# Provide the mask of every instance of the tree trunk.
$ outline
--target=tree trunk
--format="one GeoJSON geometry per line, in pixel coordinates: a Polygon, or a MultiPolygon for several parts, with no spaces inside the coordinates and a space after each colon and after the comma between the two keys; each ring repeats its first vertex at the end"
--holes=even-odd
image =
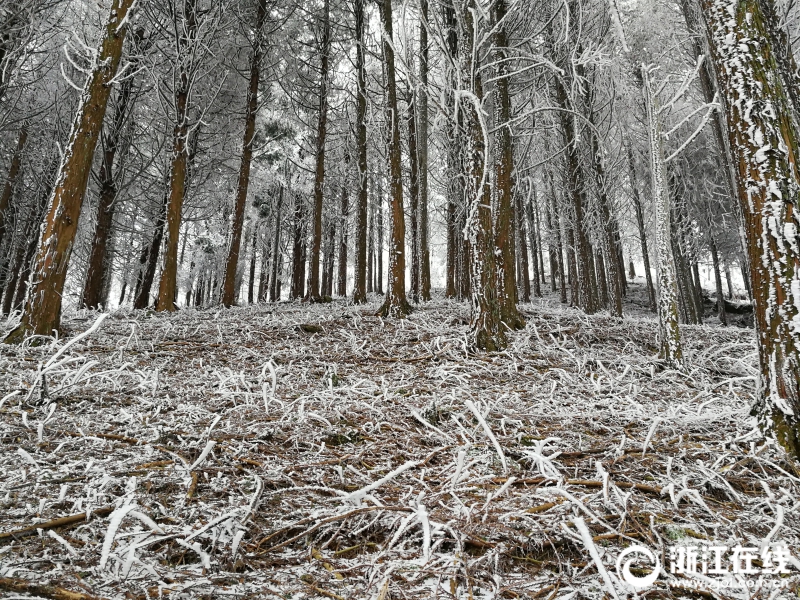
{"type": "Polygon", "coordinates": [[[273,266],[272,270],[270,292],[270,302],[276,302],[280,300],[280,283],[282,259],[280,250],[281,234],[281,213],[284,195],[284,189],[281,185],[279,192],[278,203],[277,201],[275,220],[275,230],[273,240],[272,254],[273,266]]]}
{"type": "Polygon", "coordinates": [[[796,458],[800,458],[800,335],[797,325],[800,310],[797,286],[800,258],[797,209],[800,201],[800,142],[794,102],[795,66],[785,52],[789,47],[770,0],[700,0],[728,127],[730,147],[737,170],[739,200],[745,222],[761,375],[755,412],[763,429],[796,458]]]}
{"type": "MultiPolygon", "coordinates": [[[[521,194],[517,193],[514,195],[515,209],[515,237],[517,244],[517,275],[518,289],[517,291],[522,302],[529,303],[531,298],[531,284],[529,270],[529,257],[528,246],[526,240],[526,229],[525,222],[526,212],[523,206],[523,202],[521,194]]],[[[533,258],[534,276],[534,285],[538,285],[538,265],[536,258],[535,245],[531,245],[531,257],[533,258]]],[[[535,242],[535,237],[530,235],[529,239],[535,242]]],[[[528,186],[533,185],[529,180],[528,186]]]]}
{"type": "Polygon", "coordinates": [[[535,233],[535,224],[533,203],[536,202],[536,189],[533,182],[530,178],[528,183],[529,189],[529,195],[523,211],[521,197],[518,212],[520,219],[527,218],[528,232],[534,268],[533,293],[534,297],[542,297],[541,282],[539,270],[541,266],[538,262],[537,257],[539,250],[535,233]]]}
{"type": "Polygon", "coordinates": [[[559,116],[564,137],[564,142],[567,146],[566,158],[568,178],[568,190],[571,197],[574,218],[571,236],[575,243],[570,239],[569,247],[573,249],[576,260],[576,272],[572,287],[578,294],[573,293],[572,304],[580,307],[585,313],[590,314],[596,312],[591,288],[589,262],[589,245],[585,230],[583,179],[579,159],[579,150],[572,115],[568,111],[572,110],[564,85],[558,77],[554,77],[557,103],[563,110],[559,111],[559,116]]]}
{"type": "Polygon", "coordinates": [[[169,196],[165,195],[164,201],[163,201],[156,219],[153,234],[150,245],[143,249],[140,259],[141,270],[140,271],[140,278],[141,282],[137,286],[137,292],[134,301],[134,309],[143,309],[148,307],[150,302],[150,293],[154,279],[158,263],[158,258],[162,243],[167,207],[169,196]]]}
{"type": "Polygon", "coordinates": [[[498,275],[497,294],[501,319],[506,326],[513,330],[524,329],[525,321],[517,307],[516,269],[513,190],[513,145],[511,125],[511,107],[508,49],[505,17],[507,9],[506,0],[494,0],[492,15],[492,23],[494,30],[494,52],[496,64],[495,103],[495,113],[497,117],[495,139],[495,169],[496,215],[493,240],[498,261],[496,266],[498,275]]]}
{"type": "Polygon", "coordinates": [[[248,286],[248,295],[247,302],[252,305],[254,302],[255,279],[257,256],[257,245],[259,225],[257,222],[253,227],[250,258],[248,286]]]}
{"type": "Polygon", "coordinates": [[[251,60],[250,76],[247,97],[244,137],[231,234],[229,250],[225,267],[222,290],[222,304],[226,307],[232,306],[235,301],[235,282],[241,243],[242,229],[249,185],[258,102],[258,95],[260,78],[261,48],[261,35],[266,18],[267,8],[267,0],[258,0],[253,50],[251,60]]]}
{"type": "Polygon", "coordinates": [[[28,123],[23,123],[19,135],[17,144],[8,173],[0,200],[0,243],[1,245],[6,231],[10,205],[16,181],[19,173],[23,151],[27,140],[28,132],[28,123]]]}
{"type": "Polygon", "coordinates": [[[419,87],[417,111],[418,120],[419,194],[418,213],[420,277],[420,296],[422,301],[429,301],[431,297],[428,198],[428,85],[429,55],[427,26],[428,22],[428,0],[420,0],[421,23],[420,28],[420,50],[419,87]]]}
{"type": "Polygon", "coordinates": [[[316,167],[314,185],[314,203],[312,221],[312,235],[311,256],[308,283],[307,299],[313,302],[321,300],[320,291],[320,258],[323,234],[322,221],[325,168],[325,149],[327,124],[329,63],[330,43],[330,9],[329,0],[324,0],[322,31],[321,62],[319,104],[316,144],[316,167]]]}
{"type": "Polygon", "coordinates": [[[305,269],[306,249],[306,227],[305,212],[302,198],[299,193],[292,193],[294,201],[294,223],[293,254],[292,283],[290,291],[290,299],[304,298],[305,269]]]}
{"type": "Polygon", "coordinates": [[[369,205],[368,241],[368,248],[367,271],[366,277],[367,281],[366,288],[366,292],[370,293],[374,292],[375,286],[375,212],[374,184],[373,182],[373,197],[369,205]]]}
{"type": "Polygon", "coordinates": [[[634,159],[629,139],[628,140],[626,135],[625,143],[628,160],[629,174],[630,183],[633,201],[637,222],[639,234],[647,288],[649,305],[650,310],[654,312],[657,310],[656,296],[652,278],[647,241],[646,231],[644,223],[643,211],[638,188],[634,159]]]}
{"type": "Polygon", "coordinates": [[[658,112],[659,106],[657,97],[652,89],[645,66],[641,69],[647,114],[650,146],[652,188],[656,226],[656,242],[658,254],[659,296],[658,308],[661,350],[660,355],[670,366],[679,367],[682,362],[682,349],[678,318],[677,293],[674,258],[672,254],[669,192],[665,175],[664,154],[662,129],[658,112]]]}
{"type": "Polygon", "coordinates": [[[733,290],[732,277],[729,265],[725,264],[725,271],[726,279],[728,294],[728,300],[733,300],[733,290]]]}
{"type": "Polygon", "coordinates": [[[377,314],[385,317],[390,316],[403,317],[411,312],[411,307],[406,298],[405,285],[405,224],[403,204],[401,148],[396,83],[391,0],[383,0],[381,13],[383,26],[383,54],[385,63],[386,83],[386,117],[389,128],[387,150],[388,159],[391,219],[388,276],[386,299],[377,314]]]}
{"type": "MultiPolygon", "coordinates": [[[[84,308],[98,309],[102,303],[104,289],[110,282],[110,263],[113,255],[108,245],[110,239],[116,205],[117,187],[114,175],[114,166],[128,112],[128,107],[133,87],[133,76],[129,76],[123,80],[117,97],[113,117],[106,134],[101,137],[103,150],[99,174],[99,195],[95,229],[88,264],[88,268],[81,303],[84,308]]],[[[137,55],[137,48],[144,35],[144,31],[140,29],[133,33],[133,55],[137,55]]],[[[136,72],[138,61],[134,59],[129,70],[136,72]]]]}
{"type": "Polygon", "coordinates": [[[356,228],[355,269],[353,300],[354,304],[362,304],[367,302],[368,280],[368,270],[373,270],[367,268],[368,252],[367,244],[368,224],[367,130],[366,123],[367,96],[365,62],[364,33],[364,0],[354,0],[355,23],[357,91],[356,96],[356,136],[358,179],[358,194],[356,210],[356,228]]]}
{"type": "MultiPolygon", "coordinates": [[[[624,269],[620,269],[618,250],[615,233],[615,225],[607,192],[605,168],[602,157],[599,137],[594,127],[589,130],[591,140],[591,165],[594,172],[597,186],[601,222],[600,226],[602,237],[602,251],[606,268],[601,271],[608,273],[608,285],[604,292],[605,283],[601,284],[601,293],[607,297],[607,305],[612,316],[621,318],[623,314],[622,304],[624,269]]],[[[589,121],[594,124],[594,109],[590,108],[589,121]]],[[[602,273],[598,272],[598,279],[602,273]]]]}
{"type": "MultiPolygon", "coordinates": [[[[445,297],[450,298],[460,298],[460,279],[459,258],[462,239],[458,226],[458,204],[463,197],[463,182],[460,165],[459,122],[459,114],[455,107],[456,98],[453,91],[458,85],[455,68],[451,66],[448,70],[447,93],[448,113],[454,115],[452,119],[447,120],[447,172],[446,197],[447,201],[446,224],[446,280],[445,297]]],[[[452,3],[444,3],[442,7],[443,11],[443,20],[447,29],[447,50],[452,65],[458,64],[458,39],[454,7],[452,3]]]]}
{"type": "Polygon", "coordinates": [[[48,336],[60,328],[62,296],[69,261],[83,201],[91,170],[92,161],[111,90],[111,83],[117,72],[128,22],[128,11],[135,0],[113,0],[110,15],[93,69],[86,82],[45,220],[35,264],[32,284],[28,289],[24,312],[20,325],[8,335],[5,341],[9,343],[20,343],[30,333],[48,336]]]}
{"type": "MultiPolygon", "coordinates": [[[[378,294],[383,294],[383,259],[384,237],[383,204],[384,198],[382,180],[383,179],[379,179],[378,187],[378,194],[376,199],[375,246],[375,276],[374,291],[378,294]]],[[[389,265],[391,268],[391,260],[389,265]]]]}
{"type": "Polygon", "coordinates": [[[338,263],[337,286],[337,295],[341,297],[346,297],[347,281],[347,265],[348,243],[348,226],[349,196],[347,186],[343,184],[342,188],[341,205],[341,213],[340,217],[338,263]]]}
{"type": "Polygon", "coordinates": [[[410,88],[408,94],[407,126],[408,136],[410,175],[409,188],[410,204],[409,217],[410,215],[411,255],[410,275],[411,279],[411,298],[414,303],[420,303],[420,257],[418,215],[419,209],[419,176],[418,153],[416,129],[416,111],[415,94],[410,88]]]}
{"type": "Polygon", "coordinates": [[[179,76],[175,91],[175,105],[176,121],[174,127],[171,171],[165,228],[166,238],[163,263],[156,306],[156,311],[173,311],[177,309],[175,302],[177,287],[178,249],[183,202],[185,198],[188,168],[188,151],[187,136],[189,131],[188,114],[189,95],[191,90],[191,79],[186,63],[188,59],[185,55],[190,52],[189,46],[196,38],[197,27],[196,0],[186,0],[184,18],[184,32],[178,33],[177,47],[181,59],[179,76]]]}

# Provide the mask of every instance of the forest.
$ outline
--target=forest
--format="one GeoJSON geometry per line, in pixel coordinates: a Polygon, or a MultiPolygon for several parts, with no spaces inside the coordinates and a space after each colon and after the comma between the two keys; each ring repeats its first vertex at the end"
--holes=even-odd
{"type": "Polygon", "coordinates": [[[800,205],[800,4],[782,0],[0,0],[0,598],[65,600],[271,598],[621,600],[627,598],[737,600],[800,599],[800,205]]]}

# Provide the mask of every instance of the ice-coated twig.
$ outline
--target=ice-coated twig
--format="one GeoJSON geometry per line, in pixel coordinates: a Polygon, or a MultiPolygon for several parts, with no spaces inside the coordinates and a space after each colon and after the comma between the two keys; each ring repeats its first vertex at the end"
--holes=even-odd
{"type": "Polygon", "coordinates": [[[188,471],[192,471],[196,469],[204,463],[208,455],[213,449],[216,444],[215,440],[209,440],[206,444],[203,450],[199,456],[196,460],[192,465],[188,467],[188,471]]]}
{"type": "Polygon", "coordinates": [[[619,600],[619,597],[613,584],[611,577],[603,564],[597,548],[594,543],[592,536],[582,517],[574,517],[573,522],[580,535],[584,545],[588,551],[606,587],[612,598],[619,600]]]}
{"type": "Polygon", "coordinates": [[[470,410],[479,422],[494,446],[503,467],[503,472],[508,473],[508,468],[505,455],[497,439],[488,424],[480,413],[480,412],[471,400],[466,400],[465,404],[470,410]]]}
{"type": "Polygon", "coordinates": [[[137,508],[135,504],[128,504],[117,508],[112,513],[109,518],[109,524],[107,529],[102,547],[99,565],[100,570],[104,569],[108,560],[116,534],[122,522],[126,515],[137,508]]]}
{"type": "Polygon", "coordinates": [[[359,505],[366,495],[386,484],[405,471],[418,466],[421,461],[413,460],[405,463],[378,480],[358,490],[345,495],[341,500],[359,505]]]}

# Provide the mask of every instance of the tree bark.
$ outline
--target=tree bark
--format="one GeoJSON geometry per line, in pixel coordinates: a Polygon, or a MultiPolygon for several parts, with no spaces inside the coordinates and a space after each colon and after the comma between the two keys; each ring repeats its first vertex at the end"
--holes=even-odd
{"type": "MultiPolygon", "coordinates": [[[[620,269],[618,250],[615,233],[615,225],[610,203],[607,192],[605,168],[599,138],[594,128],[590,128],[589,134],[591,141],[591,165],[594,172],[598,193],[597,197],[600,209],[602,241],[605,267],[602,271],[608,271],[608,284],[604,292],[602,284],[600,292],[607,297],[607,305],[612,316],[621,318],[623,314],[622,302],[624,273],[624,268],[620,269]]],[[[590,107],[589,118],[590,123],[594,124],[594,109],[590,107]]],[[[602,273],[598,271],[598,278],[602,273]]]]}
{"type": "Polygon", "coordinates": [[[420,297],[421,276],[420,271],[419,226],[418,220],[419,204],[419,171],[416,126],[416,104],[414,90],[408,89],[408,98],[407,123],[410,171],[409,185],[410,207],[409,211],[410,221],[409,228],[411,236],[411,263],[410,267],[411,285],[411,298],[414,303],[419,303],[420,297]]]}
{"type": "Polygon", "coordinates": [[[634,159],[630,143],[626,136],[625,143],[628,161],[630,186],[632,191],[632,197],[635,211],[639,234],[647,288],[649,305],[650,310],[654,313],[657,309],[656,296],[652,278],[647,240],[646,231],[644,223],[642,204],[640,199],[634,159]]]}
{"type": "Polygon", "coordinates": [[[257,256],[257,246],[259,223],[257,223],[253,226],[250,256],[247,303],[252,305],[254,302],[255,279],[257,256]]]}
{"type": "Polygon", "coordinates": [[[428,73],[429,69],[428,24],[428,0],[420,0],[420,61],[419,76],[420,80],[417,110],[418,119],[419,191],[419,213],[418,220],[419,234],[420,296],[422,301],[429,301],[431,296],[430,252],[429,243],[428,179],[428,73]]]}
{"type": "MultiPolygon", "coordinates": [[[[526,241],[526,228],[525,221],[526,215],[521,194],[517,193],[514,195],[515,207],[515,238],[517,242],[517,271],[518,293],[522,302],[529,303],[531,296],[531,284],[529,270],[529,258],[528,245],[526,241]]],[[[535,246],[531,246],[531,256],[533,260],[534,274],[534,285],[538,284],[538,264],[536,260],[535,250],[535,246]]],[[[535,236],[528,236],[531,241],[535,240],[535,236]]],[[[528,232],[530,232],[530,227],[528,227],[528,232]]],[[[529,186],[533,184],[529,182],[529,186]]]]}
{"type": "Polygon", "coordinates": [[[337,280],[337,295],[341,297],[346,297],[347,285],[347,265],[348,243],[348,229],[349,195],[346,183],[342,186],[341,199],[341,209],[339,235],[338,267],[337,280]]]}
{"type": "Polygon", "coordinates": [[[267,0],[258,0],[253,50],[251,60],[245,120],[245,127],[242,152],[229,248],[224,274],[222,292],[222,304],[226,307],[232,306],[235,301],[235,282],[239,257],[244,216],[249,185],[258,102],[260,74],[262,32],[266,18],[267,10],[267,0]]]}
{"type": "Polygon", "coordinates": [[[353,301],[356,305],[366,303],[368,287],[367,281],[368,212],[367,135],[366,118],[367,98],[364,39],[364,0],[354,0],[355,23],[357,91],[356,96],[356,136],[358,179],[358,193],[356,211],[356,228],[355,269],[353,301]]]}
{"type": "MultiPolygon", "coordinates": [[[[112,254],[109,244],[116,205],[117,187],[114,175],[115,162],[122,138],[123,129],[128,113],[129,104],[133,88],[133,76],[128,76],[123,80],[117,96],[112,120],[102,138],[103,150],[99,174],[99,196],[95,227],[81,303],[84,308],[97,309],[103,302],[103,291],[110,282],[110,265],[112,254]]],[[[144,36],[144,31],[140,29],[133,33],[133,55],[137,58],[139,44],[144,36]]],[[[139,61],[134,58],[131,62],[130,71],[135,72],[139,61]]]]}
{"type": "Polygon", "coordinates": [[[568,146],[566,156],[568,179],[568,189],[572,202],[574,225],[572,229],[572,236],[575,242],[574,247],[571,240],[569,246],[573,249],[576,260],[576,277],[573,281],[572,287],[578,294],[573,293],[572,304],[580,307],[585,313],[590,314],[597,312],[591,288],[589,262],[589,245],[585,230],[583,180],[579,160],[579,150],[572,115],[567,111],[572,111],[565,86],[557,75],[554,79],[557,103],[563,110],[558,112],[564,137],[564,143],[568,146]]]}
{"type": "Polygon", "coordinates": [[[91,171],[92,161],[111,90],[111,83],[117,72],[127,27],[128,11],[135,0],[114,0],[92,71],[86,82],[45,220],[33,273],[32,285],[28,289],[21,324],[5,338],[8,343],[20,343],[28,333],[49,336],[60,327],[63,289],[82,204],[91,171]]]}
{"type": "Polygon", "coordinates": [[[405,221],[403,205],[401,149],[396,83],[391,0],[383,0],[381,13],[383,28],[383,54],[385,65],[386,87],[386,117],[389,129],[388,135],[387,154],[388,159],[391,219],[389,254],[388,281],[385,301],[377,314],[384,316],[403,317],[411,312],[411,307],[406,298],[405,283],[405,221]]]}
{"type": "Polygon", "coordinates": [[[329,0],[324,0],[324,7],[323,12],[319,104],[316,144],[316,167],[314,185],[314,203],[312,219],[312,235],[311,256],[308,281],[307,299],[313,302],[320,301],[320,258],[323,234],[322,220],[325,171],[325,149],[327,125],[329,64],[330,42],[330,7],[329,0]]]}
{"type": "Polygon", "coordinates": [[[771,0],[701,0],[700,5],[705,20],[707,35],[726,118],[729,140],[737,177],[739,201],[745,222],[761,375],[754,412],[765,432],[775,438],[794,458],[800,458],[800,333],[798,326],[800,307],[797,286],[800,258],[797,209],[800,202],[800,132],[794,99],[795,66],[786,52],[789,46],[776,19],[771,0]]]}
{"type": "Polygon", "coordinates": [[[273,240],[272,255],[273,259],[270,292],[270,302],[276,302],[280,300],[280,283],[282,259],[280,250],[281,234],[281,216],[284,194],[284,189],[282,185],[280,188],[275,218],[275,230],[273,240]]]}
{"type": "Polygon", "coordinates": [[[678,318],[677,291],[674,259],[671,242],[671,225],[669,192],[665,175],[663,136],[658,111],[658,99],[652,89],[646,68],[642,66],[643,88],[647,113],[650,148],[652,187],[656,225],[656,242],[658,255],[659,297],[658,309],[661,351],[660,356],[672,367],[680,367],[682,363],[682,349],[678,318]]]}
{"type": "Polygon", "coordinates": [[[26,121],[21,127],[16,148],[11,163],[0,200],[0,243],[1,245],[6,232],[10,205],[18,175],[20,170],[22,155],[28,136],[28,125],[26,121]]]}
{"type": "Polygon", "coordinates": [[[533,202],[536,202],[536,189],[532,180],[529,180],[529,197],[525,203],[524,212],[522,209],[520,197],[520,207],[518,211],[520,219],[526,218],[528,226],[528,235],[530,240],[530,244],[534,267],[533,294],[536,297],[542,297],[541,282],[539,271],[540,266],[537,259],[537,255],[539,252],[535,231],[535,226],[533,202]]]}
{"type": "Polygon", "coordinates": [[[495,183],[497,215],[494,224],[493,242],[498,260],[497,267],[497,293],[501,319],[506,326],[513,330],[524,329],[525,321],[517,307],[516,269],[513,190],[513,145],[511,125],[511,106],[507,32],[505,18],[507,9],[506,0],[495,0],[493,4],[492,23],[494,30],[494,51],[496,64],[495,101],[495,112],[499,122],[495,124],[498,128],[494,135],[495,145],[495,183]]]}
{"type": "Polygon", "coordinates": [[[184,31],[179,33],[177,43],[178,51],[181,56],[179,76],[174,95],[176,118],[173,133],[173,144],[169,196],[166,213],[166,239],[163,263],[156,306],[157,311],[175,311],[177,307],[175,301],[177,286],[178,248],[183,203],[186,193],[188,166],[188,149],[187,138],[189,130],[188,116],[189,96],[191,89],[191,77],[186,64],[186,56],[190,51],[189,47],[196,38],[197,27],[196,0],[186,0],[184,7],[184,31]]]}

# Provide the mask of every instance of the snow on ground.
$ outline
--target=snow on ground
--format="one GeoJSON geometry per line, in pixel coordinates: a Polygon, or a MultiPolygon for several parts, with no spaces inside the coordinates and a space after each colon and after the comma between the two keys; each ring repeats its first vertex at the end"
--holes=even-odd
{"type": "MultiPolygon", "coordinates": [[[[38,346],[0,347],[0,596],[59,598],[507,598],[624,598],[633,590],[620,580],[615,563],[622,549],[636,543],[654,550],[665,570],[644,597],[789,598],[798,594],[800,563],[788,558],[789,572],[763,578],[784,588],[715,589],[713,576],[670,574],[670,557],[677,547],[744,546],[756,552],[750,570],[767,569],[774,544],[800,548],[800,471],[772,444],[764,442],[748,413],[755,389],[756,353],[752,330],[711,326],[683,327],[686,371],[665,370],[656,358],[656,322],[642,314],[620,321],[601,315],[589,317],[551,302],[525,306],[527,329],[513,334],[508,352],[480,356],[467,353],[467,305],[438,299],[403,320],[385,321],[373,316],[379,299],[366,306],[288,304],[159,314],[117,311],[69,348],[64,344],[97,322],[98,313],[74,313],[65,318],[66,338],[38,346]]],[[[632,574],[646,576],[646,560],[632,574]]]]}

